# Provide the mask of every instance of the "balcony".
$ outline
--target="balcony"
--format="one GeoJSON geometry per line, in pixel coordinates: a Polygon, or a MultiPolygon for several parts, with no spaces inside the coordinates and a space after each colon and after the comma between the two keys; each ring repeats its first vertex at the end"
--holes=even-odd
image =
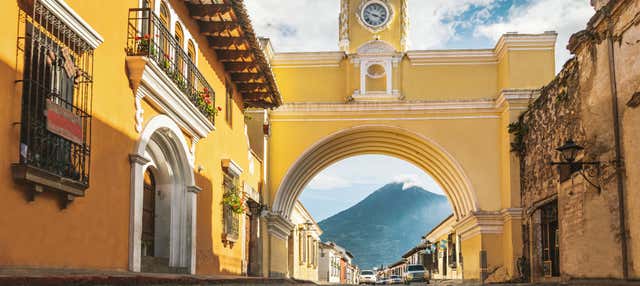
{"type": "Polygon", "coordinates": [[[161,110],[165,110],[176,117],[181,117],[176,120],[186,126],[186,130],[193,130],[194,135],[205,138],[209,131],[213,129],[216,114],[215,101],[215,93],[188,54],[152,10],[147,8],[133,8],[129,10],[126,53],[127,57],[127,67],[132,87],[136,93],[141,83],[153,90],[147,91],[155,97],[152,101],[157,103],[161,110]],[[198,122],[204,120],[209,122],[198,122]]]}

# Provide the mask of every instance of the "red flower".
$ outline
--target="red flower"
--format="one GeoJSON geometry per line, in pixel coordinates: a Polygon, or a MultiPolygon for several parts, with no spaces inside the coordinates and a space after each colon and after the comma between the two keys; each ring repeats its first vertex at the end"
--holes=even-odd
{"type": "Polygon", "coordinates": [[[203,90],[204,93],[208,93],[209,91],[207,87],[204,87],[203,90]]]}
{"type": "Polygon", "coordinates": [[[218,111],[222,111],[222,109],[219,105],[217,108],[218,111]]]}
{"type": "Polygon", "coordinates": [[[209,105],[213,104],[212,103],[212,100],[208,97],[203,100],[209,105]]]}
{"type": "Polygon", "coordinates": [[[148,34],[146,34],[142,37],[145,39],[150,39],[150,35],[148,34]]]}

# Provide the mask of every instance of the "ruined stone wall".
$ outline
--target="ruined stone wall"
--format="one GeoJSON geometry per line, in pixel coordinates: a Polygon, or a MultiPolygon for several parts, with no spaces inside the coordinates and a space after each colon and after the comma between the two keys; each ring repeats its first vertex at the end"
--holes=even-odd
{"type": "Polygon", "coordinates": [[[542,89],[540,96],[511,128],[515,136],[513,148],[521,157],[522,202],[525,218],[530,230],[528,237],[531,274],[535,281],[543,280],[541,271],[539,227],[536,223],[536,209],[549,201],[557,200],[560,235],[560,262],[561,280],[584,279],[622,279],[621,227],[619,211],[618,186],[615,174],[615,149],[614,120],[612,102],[610,62],[614,63],[616,75],[615,85],[618,91],[621,135],[624,165],[623,173],[625,186],[624,195],[628,233],[630,277],[637,279],[640,275],[640,262],[640,258],[640,199],[640,152],[640,108],[633,107],[634,100],[639,100],[640,74],[640,1],[620,0],[605,3],[588,24],[587,29],[573,35],[569,47],[576,57],[567,63],[559,75],[549,84],[542,89]],[[561,175],[557,167],[548,165],[553,161],[561,161],[560,154],[555,149],[563,144],[569,138],[585,148],[581,160],[602,162],[599,176],[587,177],[602,187],[600,191],[586,182],[580,174],[575,172],[561,183],[561,175]],[[614,40],[613,61],[609,59],[608,36],[614,40]],[[610,23],[613,32],[609,32],[610,23]]]}

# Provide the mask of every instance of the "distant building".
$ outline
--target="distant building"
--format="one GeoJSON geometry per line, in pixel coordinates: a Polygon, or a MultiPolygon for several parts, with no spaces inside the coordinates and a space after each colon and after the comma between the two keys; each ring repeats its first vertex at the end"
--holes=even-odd
{"type": "Polygon", "coordinates": [[[289,238],[289,276],[296,279],[310,281],[318,281],[318,269],[319,261],[318,257],[320,238],[322,231],[311,215],[298,200],[291,215],[291,219],[295,226],[289,238]]]}
{"type": "Polygon", "coordinates": [[[358,284],[358,276],[359,270],[358,266],[352,264],[353,255],[348,251],[333,242],[320,242],[320,251],[318,273],[320,283],[321,282],[347,284],[358,284]]]}

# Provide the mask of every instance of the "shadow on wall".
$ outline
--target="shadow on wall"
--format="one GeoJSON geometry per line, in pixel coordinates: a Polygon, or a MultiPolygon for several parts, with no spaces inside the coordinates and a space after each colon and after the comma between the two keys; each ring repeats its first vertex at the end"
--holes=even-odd
{"type": "MultiPolygon", "coordinates": [[[[66,209],[61,209],[62,197],[59,193],[48,191],[38,194],[32,202],[27,201],[30,188],[12,180],[11,164],[19,162],[21,103],[21,85],[13,82],[22,75],[4,61],[0,61],[0,96],[3,102],[0,106],[0,145],[5,150],[0,159],[0,208],[3,212],[0,216],[0,267],[33,267],[120,271],[127,272],[129,264],[129,234],[131,166],[129,156],[137,142],[139,133],[126,134],[120,130],[134,127],[134,112],[119,126],[109,125],[98,116],[92,117],[90,184],[85,196],[76,198],[66,209]]],[[[195,171],[196,184],[204,190],[197,195],[197,265],[199,273],[234,274],[222,267],[213,245],[219,243],[221,237],[213,235],[213,227],[221,227],[220,214],[212,213],[213,206],[221,201],[220,187],[213,186],[211,180],[195,171]]],[[[105,96],[106,92],[94,89],[94,103],[96,96],[105,96]]],[[[100,110],[94,105],[94,116],[97,108],[101,115],[109,115],[107,110],[100,110]]],[[[133,106],[133,96],[131,96],[129,106],[133,106]]]]}

